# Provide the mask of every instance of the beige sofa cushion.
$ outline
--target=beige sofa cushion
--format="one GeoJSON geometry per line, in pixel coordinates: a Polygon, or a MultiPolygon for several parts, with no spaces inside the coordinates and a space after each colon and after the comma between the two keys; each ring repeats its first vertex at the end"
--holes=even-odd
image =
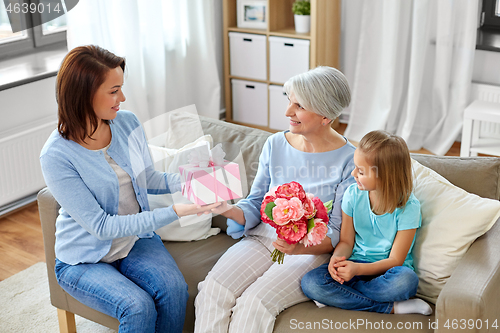
{"type": "Polygon", "coordinates": [[[479,197],[453,185],[443,177],[434,171],[413,160],[412,165],[414,176],[414,193],[421,203],[422,219],[422,226],[417,232],[413,254],[416,272],[420,280],[417,295],[430,302],[435,303],[439,294],[460,261],[474,241],[489,230],[500,216],[500,201],[479,197]]]}
{"type": "Polygon", "coordinates": [[[327,307],[319,308],[311,301],[307,301],[293,306],[285,310],[277,317],[274,328],[273,333],[285,333],[300,332],[306,333],[341,332],[363,333],[402,332],[409,332],[430,333],[435,331],[431,326],[434,325],[435,317],[434,305],[431,305],[434,313],[430,316],[426,316],[418,314],[401,314],[397,315],[363,311],[344,310],[336,307],[327,307]]]}
{"type": "Polygon", "coordinates": [[[194,300],[198,292],[198,283],[204,280],[206,276],[218,260],[230,246],[234,245],[237,241],[225,234],[220,234],[202,241],[196,242],[164,242],[165,246],[176,262],[188,285],[188,292],[189,296],[186,311],[186,317],[184,327],[184,332],[194,332],[194,327],[195,314],[194,305],[194,300]]]}
{"type": "MultiPolygon", "coordinates": [[[[204,133],[209,134],[213,137],[214,145],[218,143],[222,143],[223,148],[226,153],[226,159],[233,160],[241,151],[244,160],[248,189],[252,184],[257,170],[259,157],[265,142],[272,133],[257,129],[220,121],[206,117],[200,116],[201,123],[204,133]]],[[[244,194],[243,198],[248,194],[244,194]]]]}
{"type": "Polygon", "coordinates": [[[459,187],[470,193],[476,194],[482,197],[499,200],[500,198],[500,158],[492,157],[458,157],[440,156],[417,154],[411,154],[412,158],[421,164],[435,171],[445,178],[454,185],[459,187]]]}

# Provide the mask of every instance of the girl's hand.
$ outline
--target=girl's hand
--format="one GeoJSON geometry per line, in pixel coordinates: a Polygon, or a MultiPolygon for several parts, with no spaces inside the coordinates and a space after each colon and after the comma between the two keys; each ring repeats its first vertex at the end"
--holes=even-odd
{"type": "Polygon", "coordinates": [[[330,274],[333,279],[341,284],[345,283],[344,282],[344,281],[340,276],[339,278],[337,267],[336,268],[337,263],[344,261],[345,261],[346,258],[343,256],[342,257],[332,256],[329,263],[328,270],[330,274]]]}
{"type": "Polygon", "coordinates": [[[275,248],[280,251],[284,253],[289,255],[293,255],[300,254],[299,252],[300,246],[297,245],[299,244],[289,244],[284,240],[278,238],[275,242],[272,243],[275,248]]]}
{"type": "Polygon", "coordinates": [[[204,214],[208,214],[212,213],[212,209],[214,209],[220,206],[222,204],[219,202],[211,204],[202,206],[201,205],[193,204],[177,204],[173,205],[173,208],[176,213],[179,217],[197,214],[199,216],[204,214]]]}
{"type": "Polygon", "coordinates": [[[359,269],[359,263],[356,263],[351,261],[343,260],[345,261],[335,263],[334,266],[337,270],[337,274],[342,280],[347,282],[347,281],[351,280],[354,276],[359,275],[358,273],[359,269]]]}

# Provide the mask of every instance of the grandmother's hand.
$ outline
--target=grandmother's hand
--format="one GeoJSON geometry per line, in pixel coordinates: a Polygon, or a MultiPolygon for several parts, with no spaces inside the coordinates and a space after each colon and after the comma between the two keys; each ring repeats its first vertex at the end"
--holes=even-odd
{"type": "Polygon", "coordinates": [[[212,213],[217,214],[222,214],[231,209],[231,205],[228,204],[227,201],[222,201],[224,202],[219,202],[222,204],[217,207],[212,209],[212,213]]]}
{"type": "Polygon", "coordinates": [[[275,242],[272,243],[275,248],[280,251],[286,254],[291,255],[296,255],[301,253],[300,249],[304,248],[302,244],[289,244],[284,240],[278,238],[275,242]]]}
{"type": "Polygon", "coordinates": [[[220,206],[222,204],[219,202],[211,204],[200,206],[202,205],[194,204],[177,204],[173,205],[173,208],[176,213],[179,217],[197,214],[199,216],[205,214],[207,214],[212,213],[212,209],[214,209],[220,206]]]}

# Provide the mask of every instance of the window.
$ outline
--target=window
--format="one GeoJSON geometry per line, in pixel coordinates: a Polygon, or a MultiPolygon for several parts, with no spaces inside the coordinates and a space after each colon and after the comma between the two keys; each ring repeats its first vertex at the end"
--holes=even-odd
{"type": "Polygon", "coordinates": [[[33,8],[53,8],[59,4],[57,8],[60,13],[66,13],[65,0],[30,0],[4,1],[0,0],[0,58],[11,57],[32,51],[40,47],[52,45],[59,46],[66,43],[66,16],[62,15],[51,20],[56,14],[51,13],[47,10],[30,10],[30,6],[33,8]],[[45,22],[43,24],[14,33],[12,27],[30,27],[37,24],[37,22],[45,22]]]}
{"type": "Polygon", "coordinates": [[[495,28],[500,29],[500,0],[483,0],[481,18],[481,28],[495,28]]]}

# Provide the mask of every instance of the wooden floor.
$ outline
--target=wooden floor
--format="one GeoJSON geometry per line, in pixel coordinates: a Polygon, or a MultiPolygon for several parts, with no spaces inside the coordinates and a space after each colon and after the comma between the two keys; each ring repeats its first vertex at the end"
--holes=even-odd
{"type": "Polygon", "coordinates": [[[38,211],[38,205],[34,203],[18,211],[4,217],[0,219],[0,281],[25,269],[40,261],[45,261],[42,231],[38,211]]]}
{"type": "MultiPolygon", "coordinates": [[[[42,231],[38,213],[38,208],[36,202],[18,211],[6,216],[0,219],[0,281],[25,269],[40,261],[45,261],[44,252],[42,231]]],[[[451,156],[460,156],[460,143],[456,142],[446,155],[451,156]]],[[[344,133],[346,126],[344,123],[336,130],[340,133],[344,133]]],[[[422,149],[415,153],[431,154],[428,150],[422,149]]]]}

